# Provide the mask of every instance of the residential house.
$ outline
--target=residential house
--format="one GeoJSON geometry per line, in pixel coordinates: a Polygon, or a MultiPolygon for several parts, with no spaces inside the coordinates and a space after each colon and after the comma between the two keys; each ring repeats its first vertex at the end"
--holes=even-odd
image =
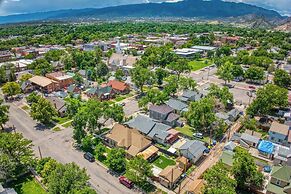
{"type": "Polygon", "coordinates": [[[234,159],[233,160],[234,154],[234,152],[229,150],[224,150],[226,151],[223,151],[221,156],[220,157],[220,161],[229,169],[231,169],[232,168],[234,159]]]}
{"type": "Polygon", "coordinates": [[[187,104],[175,99],[171,99],[167,101],[166,104],[167,105],[174,109],[177,114],[180,114],[182,112],[187,112],[188,110],[188,106],[187,104]]]}
{"type": "Polygon", "coordinates": [[[96,97],[101,100],[108,100],[112,99],[115,95],[114,91],[113,90],[110,86],[101,87],[99,86],[100,87],[89,88],[86,92],[86,94],[90,97],[96,97]]]}
{"type": "Polygon", "coordinates": [[[132,128],[134,128],[151,139],[161,144],[171,144],[177,140],[178,138],[178,132],[175,133],[172,128],[172,127],[156,121],[146,116],[140,115],[137,116],[137,117],[125,123],[127,125],[132,128]]]}
{"type": "Polygon", "coordinates": [[[291,166],[291,148],[279,145],[278,145],[276,146],[275,147],[275,148],[273,160],[274,165],[284,165],[291,166]]]}
{"type": "Polygon", "coordinates": [[[114,71],[120,68],[128,67],[129,68],[134,66],[138,60],[138,57],[137,57],[130,55],[126,55],[115,53],[113,53],[110,58],[108,62],[108,66],[114,71]]]}
{"type": "Polygon", "coordinates": [[[154,105],[150,106],[149,110],[149,114],[150,118],[157,120],[165,124],[173,127],[177,126],[181,126],[181,122],[179,122],[180,115],[174,113],[175,110],[169,106],[165,104],[163,105],[154,105]]]}
{"type": "Polygon", "coordinates": [[[196,179],[191,181],[189,181],[191,182],[187,184],[186,193],[187,194],[203,194],[204,182],[204,180],[202,179],[196,179]]]}
{"type": "Polygon", "coordinates": [[[41,91],[46,93],[50,93],[54,91],[56,91],[60,89],[59,83],[46,77],[40,76],[35,76],[29,79],[29,80],[34,88],[37,89],[41,90],[41,91]]]}
{"type": "Polygon", "coordinates": [[[246,133],[243,133],[241,136],[240,141],[240,145],[246,148],[254,147],[255,148],[257,147],[260,140],[261,139],[257,137],[246,133]]]}
{"type": "Polygon", "coordinates": [[[224,149],[225,150],[234,151],[235,147],[236,149],[236,145],[233,141],[229,141],[229,142],[225,144],[224,149]]]}
{"type": "Polygon", "coordinates": [[[138,154],[137,155],[142,157],[146,160],[150,162],[154,161],[158,156],[158,151],[160,150],[156,147],[152,145],[146,149],[138,154]]]}
{"type": "Polygon", "coordinates": [[[142,152],[151,146],[151,141],[134,129],[131,129],[123,125],[119,124],[115,124],[110,132],[105,136],[107,141],[106,142],[112,147],[117,147],[125,149],[128,158],[130,158],[135,157],[138,153],[142,152]]]}
{"type": "Polygon", "coordinates": [[[4,62],[8,61],[12,59],[13,55],[10,51],[0,51],[0,62],[4,62]]]}
{"type": "Polygon", "coordinates": [[[70,94],[77,94],[81,93],[81,89],[74,84],[72,84],[67,88],[67,92],[70,94]]]}
{"type": "Polygon", "coordinates": [[[204,152],[206,149],[206,148],[203,142],[195,140],[187,140],[186,143],[181,146],[179,150],[181,155],[189,159],[192,163],[196,163],[204,154],[204,152]]]}
{"type": "Polygon", "coordinates": [[[195,91],[187,90],[185,90],[182,95],[178,97],[178,101],[179,100],[186,103],[194,101],[199,101],[203,96],[202,94],[195,91]]]}
{"type": "Polygon", "coordinates": [[[273,166],[273,168],[271,174],[271,179],[266,189],[268,191],[265,193],[270,194],[290,194],[291,192],[291,166],[273,166]]]}
{"type": "Polygon", "coordinates": [[[0,184],[0,194],[17,194],[17,192],[12,188],[5,188],[1,185],[3,184],[0,184]]]}
{"type": "Polygon", "coordinates": [[[260,156],[270,159],[272,158],[274,149],[275,147],[273,143],[268,141],[262,140],[261,140],[258,146],[259,156],[260,156]]]}
{"type": "Polygon", "coordinates": [[[57,111],[60,117],[64,117],[66,114],[67,109],[66,106],[65,101],[63,99],[53,96],[49,96],[45,98],[54,106],[54,107],[57,111]]]}
{"type": "Polygon", "coordinates": [[[231,110],[227,113],[228,117],[228,120],[232,122],[234,122],[238,119],[240,115],[240,111],[237,109],[235,108],[231,110]]]}
{"type": "Polygon", "coordinates": [[[126,94],[130,92],[130,89],[128,84],[117,80],[110,80],[107,85],[107,86],[111,87],[114,91],[115,93],[120,94],[126,94]]]}
{"type": "Polygon", "coordinates": [[[281,124],[276,121],[274,121],[271,126],[271,127],[269,131],[269,140],[275,143],[277,143],[283,145],[290,146],[291,144],[291,131],[289,130],[289,126],[284,124],[281,124]]]}
{"type": "Polygon", "coordinates": [[[23,82],[22,81],[21,88],[22,92],[24,93],[28,93],[32,91],[33,89],[31,82],[28,80],[23,82]]]}
{"type": "Polygon", "coordinates": [[[51,79],[59,83],[59,85],[61,89],[66,88],[72,84],[74,83],[73,77],[72,76],[67,74],[63,72],[52,72],[54,73],[50,73],[46,74],[46,77],[51,79]]]}
{"type": "Polygon", "coordinates": [[[179,168],[179,166],[177,165],[173,166],[168,166],[163,170],[159,173],[159,180],[160,184],[167,188],[172,189],[174,188],[176,184],[180,179],[183,173],[183,169],[179,168]]]}

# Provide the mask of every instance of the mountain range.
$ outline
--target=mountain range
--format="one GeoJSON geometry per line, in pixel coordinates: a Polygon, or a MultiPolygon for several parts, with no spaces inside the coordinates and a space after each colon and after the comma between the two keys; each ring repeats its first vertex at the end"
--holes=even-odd
{"type": "Polygon", "coordinates": [[[172,2],[155,3],[133,4],[102,8],[98,8],[76,9],[53,11],[13,15],[0,17],[0,24],[9,23],[50,20],[63,20],[86,19],[102,19],[125,18],[190,18],[213,19],[217,19],[233,17],[239,17],[249,15],[254,15],[272,20],[275,19],[284,19],[278,12],[243,3],[237,3],[218,0],[186,0],[182,1],[172,2]]]}

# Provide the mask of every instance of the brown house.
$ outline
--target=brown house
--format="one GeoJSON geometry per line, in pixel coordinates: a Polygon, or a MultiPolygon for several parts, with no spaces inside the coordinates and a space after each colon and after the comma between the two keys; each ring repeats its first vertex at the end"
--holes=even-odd
{"type": "Polygon", "coordinates": [[[179,168],[179,166],[177,165],[173,166],[169,166],[167,167],[162,171],[160,172],[159,176],[159,180],[160,184],[167,188],[172,189],[173,189],[175,185],[179,180],[183,173],[183,169],[179,168]]]}
{"type": "Polygon", "coordinates": [[[289,166],[274,166],[272,170],[271,179],[268,185],[267,186],[267,194],[291,194],[291,167],[289,166]]]}
{"type": "Polygon", "coordinates": [[[115,92],[116,93],[121,94],[125,94],[130,92],[129,85],[123,82],[116,80],[110,80],[107,85],[108,86],[110,86],[115,92]]]}
{"type": "Polygon", "coordinates": [[[35,89],[37,89],[41,90],[41,91],[46,93],[50,93],[54,91],[56,91],[60,89],[59,83],[46,77],[40,76],[35,76],[29,79],[29,80],[35,89]]]}
{"type": "Polygon", "coordinates": [[[149,140],[138,132],[137,130],[128,128],[123,125],[119,124],[115,124],[112,129],[106,136],[107,139],[107,143],[112,147],[117,147],[125,149],[128,158],[130,158],[135,157],[138,153],[143,151],[148,148],[151,144],[151,141],[149,140]]]}
{"type": "Polygon", "coordinates": [[[73,77],[62,72],[52,72],[54,73],[50,73],[46,74],[46,77],[51,79],[59,83],[60,87],[61,89],[62,87],[62,89],[67,87],[74,83],[73,77]]]}

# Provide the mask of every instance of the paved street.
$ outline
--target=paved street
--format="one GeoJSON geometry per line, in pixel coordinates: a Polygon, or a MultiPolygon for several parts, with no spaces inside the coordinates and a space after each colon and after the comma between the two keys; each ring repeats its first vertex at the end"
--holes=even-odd
{"type": "Polygon", "coordinates": [[[135,192],[129,190],[125,187],[119,183],[117,178],[110,175],[106,171],[103,167],[99,166],[95,163],[91,163],[83,158],[83,153],[75,150],[72,147],[72,129],[68,128],[59,132],[53,132],[37,125],[37,123],[33,120],[22,110],[13,104],[10,104],[10,120],[8,124],[10,126],[14,125],[17,132],[21,132],[25,137],[33,141],[36,156],[39,156],[38,147],[39,145],[43,157],[49,156],[56,159],[58,161],[64,163],[74,162],[80,166],[86,168],[88,173],[91,177],[90,182],[95,188],[99,194],[121,194],[119,193],[130,194],[135,192]]]}

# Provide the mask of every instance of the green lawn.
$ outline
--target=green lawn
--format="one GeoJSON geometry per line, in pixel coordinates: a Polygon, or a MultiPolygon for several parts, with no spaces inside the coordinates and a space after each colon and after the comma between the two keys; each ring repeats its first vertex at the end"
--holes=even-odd
{"type": "Polygon", "coordinates": [[[70,121],[62,125],[63,127],[67,128],[71,126],[72,122],[73,121],[70,121]]]}
{"type": "Polygon", "coordinates": [[[54,131],[56,132],[61,131],[60,127],[54,127],[53,130],[54,131]]]}
{"type": "Polygon", "coordinates": [[[175,165],[176,163],[175,161],[162,155],[160,155],[153,163],[154,165],[162,169],[164,169],[168,166],[175,165]]]}
{"type": "Polygon", "coordinates": [[[127,98],[125,97],[127,96],[117,96],[115,99],[116,102],[119,102],[127,98]]]}
{"type": "Polygon", "coordinates": [[[25,105],[21,107],[23,110],[28,111],[30,110],[30,107],[26,105],[25,105]]]}
{"type": "Polygon", "coordinates": [[[208,66],[212,65],[212,61],[208,59],[200,59],[202,60],[198,60],[190,61],[189,64],[191,66],[191,70],[194,71],[196,71],[208,66]]]}
{"type": "Polygon", "coordinates": [[[192,129],[189,125],[185,125],[182,127],[177,127],[176,130],[185,135],[191,137],[193,137],[193,131],[190,129],[192,129]]]}
{"type": "Polygon", "coordinates": [[[59,124],[62,124],[70,120],[72,120],[68,117],[62,117],[64,118],[60,117],[54,117],[53,120],[59,124]]]}
{"type": "Polygon", "coordinates": [[[30,176],[26,176],[14,182],[10,185],[8,186],[14,188],[17,193],[20,194],[47,194],[47,193],[34,178],[35,177],[30,176]]]}

